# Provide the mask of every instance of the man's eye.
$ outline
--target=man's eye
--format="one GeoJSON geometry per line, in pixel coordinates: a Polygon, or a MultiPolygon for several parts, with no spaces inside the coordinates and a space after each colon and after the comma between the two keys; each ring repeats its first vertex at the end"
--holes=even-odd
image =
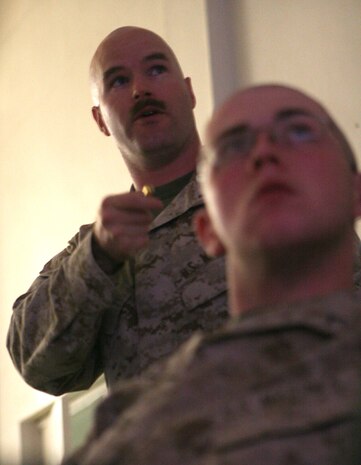
{"type": "Polygon", "coordinates": [[[124,76],[118,76],[111,80],[110,85],[111,88],[117,87],[121,87],[128,83],[129,81],[128,77],[124,76]]]}
{"type": "Polygon", "coordinates": [[[167,68],[163,65],[154,65],[149,69],[148,74],[151,76],[156,76],[165,73],[167,70],[167,68]]]}
{"type": "Polygon", "coordinates": [[[221,157],[230,158],[236,156],[243,155],[247,153],[249,146],[249,138],[247,134],[240,135],[230,138],[222,143],[217,150],[221,157]]]}
{"type": "Polygon", "coordinates": [[[315,128],[311,124],[305,123],[295,123],[287,126],[287,135],[288,139],[292,142],[306,142],[315,140],[316,134],[315,128]]]}

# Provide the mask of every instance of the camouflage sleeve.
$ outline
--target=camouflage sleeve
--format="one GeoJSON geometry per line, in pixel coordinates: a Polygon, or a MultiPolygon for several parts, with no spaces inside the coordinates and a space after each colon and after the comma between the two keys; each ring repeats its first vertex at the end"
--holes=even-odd
{"type": "Polygon", "coordinates": [[[117,303],[115,279],[103,273],[94,261],[91,251],[91,225],[81,227],[79,232],[69,243],[67,248],[47,263],[28,291],[19,297],[14,304],[7,340],[7,346],[14,364],[26,382],[37,389],[56,395],[66,392],[88,388],[102,372],[99,344],[97,339],[104,313],[117,303]]]}

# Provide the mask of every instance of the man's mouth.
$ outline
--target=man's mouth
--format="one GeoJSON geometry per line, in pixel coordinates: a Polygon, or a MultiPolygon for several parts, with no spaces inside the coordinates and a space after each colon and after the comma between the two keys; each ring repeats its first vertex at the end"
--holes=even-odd
{"type": "Polygon", "coordinates": [[[161,112],[157,109],[148,108],[141,111],[136,114],[134,120],[136,120],[142,118],[146,118],[159,114],[161,114],[161,112]]]}
{"type": "Polygon", "coordinates": [[[280,192],[290,192],[290,189],[286,186],[282,184],[277,183],[273,183],[265,186],[260,189],[259,194],[277,193],[280,192]]]}
{"type": "Polygon", "coordinates": [[[163,102],[153,99],[146,99],[148,100],[139,101],[135,104],[132,110],[132,117],[133,121],[145,118],[149,118],[155,116],[159,114],[164,114],[165,110],[165,106],[163,102]]]}
{"type": "Polygon", "coordinates": [[[282,182],[274,181],[270,181],[265,183],[259,187],[256,192],[255,199],[258,199],[266,197],[276,197],[284,195],[289,195],[293,193],[292,189],[286,184],[282,182]]]}

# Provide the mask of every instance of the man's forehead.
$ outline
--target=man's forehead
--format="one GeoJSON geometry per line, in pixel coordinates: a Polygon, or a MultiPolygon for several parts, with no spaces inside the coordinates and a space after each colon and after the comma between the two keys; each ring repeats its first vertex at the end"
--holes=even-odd
{"type": "Polygon", "coordinates": [[[170,57],[171,53],[169,48],[165,42],[158,36],[150,31],[136,29],[124,30],[120,29],[113,32],[100,44],[96,53],[96,59],[102,67],[107,65],[109,61],[116,60],[120,61],[132,59],[140,60],[144,57],[161,53],[165,56],[170,57]]]}
{"type": "Polygon", "coordinates": [[[304,111],[308,113],[319,115],[326,116],[326,112],[320,104],[300,91],[288,87],[271,85],[254,87],[239,92],[229,99],[214,114],[208,125],[206,133],[207,139],[211,142],[228,129],[236,125],[245,124],[253,125],[266,124],[274,120],[279,113],[288,109],[304,111]]]}

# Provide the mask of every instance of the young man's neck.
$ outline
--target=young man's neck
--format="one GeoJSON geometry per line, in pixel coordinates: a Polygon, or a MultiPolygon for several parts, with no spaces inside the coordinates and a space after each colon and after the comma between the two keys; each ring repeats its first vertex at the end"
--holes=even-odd
{"type": "Polygon", "coordinates": [[[234,260],[227,260],[227,273],[229,288],[230,313],[235,316],[256,308],[284,304],[330,294],[337,291],[352,289],[353,259],[354,247],[344,244],[329,254],[315,256],[311,253],[307,254],[300,250],[298,254],[284,254],[282,259],[278,259],[277,266],[269,261],[255,260],[251,263],[241,263],[234,260]]]}

